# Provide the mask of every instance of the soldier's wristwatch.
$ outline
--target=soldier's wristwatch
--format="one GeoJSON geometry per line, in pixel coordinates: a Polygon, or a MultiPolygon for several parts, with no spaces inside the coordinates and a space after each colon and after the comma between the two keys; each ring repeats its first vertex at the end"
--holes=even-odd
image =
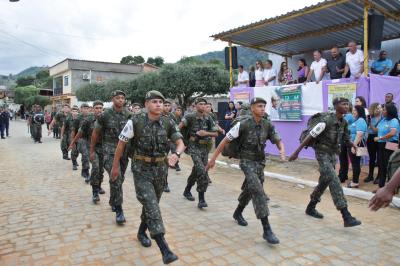
{"type": "Polygon", "coordinates": [[[178,157],[179,159],[181,154],[182,153],[177,152],[173,152],[174,155],[175,153],[178,157]]]}

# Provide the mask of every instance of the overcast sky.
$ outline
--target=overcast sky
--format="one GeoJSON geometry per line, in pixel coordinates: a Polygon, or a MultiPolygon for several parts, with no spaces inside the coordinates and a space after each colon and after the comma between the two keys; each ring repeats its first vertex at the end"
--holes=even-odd
{"type": "Polygon", "coordinates": [[[217,50],[222,50],[226,43],[213,40],[210,35],[267,18],[275,16],[316,3],[319,0],[260,0],[256,1],[218,0],[155,0],[151,1],[125,0],[21,0],[16,3],[12,3],[7,0],[0,0],[0,74],[17,73],[30,66],[53,65],[67,57],[79,59],[118,62],[124,55],[141,55],[145,57],[163,56],[167,62],[176,62],[183,56],[191,56],[217,50]]]}

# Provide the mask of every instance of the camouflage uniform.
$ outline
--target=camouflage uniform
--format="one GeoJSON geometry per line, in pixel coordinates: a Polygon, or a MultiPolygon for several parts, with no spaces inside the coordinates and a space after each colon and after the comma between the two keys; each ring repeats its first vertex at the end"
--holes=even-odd
{"type": "Polygon", "coordinates": [[[31,122],[32,126],[31,128],[32,132],[32,136],[35,142],[37,142],[41,141],[42,135],[42,126],[44,123],[44,114],[40,111],[38,112],[34,112],[32,113],[31,122]]]}
{"type": "Polygon", "coordinates": [[[321,122],[325,122],[326,124],[325,130],[315,139],[313,146],[317,160],[319,164],[320,177],[319,178],[318,184],[311,195],[311,201],[319,202],[322,195],[328,186],[334,203],[337,209],[340,210],[347,207],[347,202],[344,196],[342,187],[339,179],[335,171],[336,159],[336,155],[340,153],[340,147],[341,139],[347,145],[349,145],[350,139],[347,121],[343,118],[340,122],[337,118],[335,113],[329,113],[321,118],[321,122]]]}
{"type": "Polygon", "coordinates": [[[196,131],[203,130],[210,132],[216,132],[217,130],[216,126],[211,116],[207,115],[201,117],[196,113],[188,113],[182,120],[183,126],[188,128],[190,138],[188,143],[187,152],[192,158],[193,164],[192,171],[187,181],[188,187],[192,187],[197,181],[197,192],[206,192],[209,181],[208,174],[205,170],[205,167],[208,162],[209,144],[212,141],[210,137],[201,137],[196,135],[196,131]]]}
{"type": "MultiPolygon", "coordinates": [[[[104,161],[104,167],[110,176],[113,163],[115,151],[118,143],[118,137],[124,126],[130,117],[132,115],[124,109],[120,112],[116,112],[113,108],[108,108],[98,117],[95,123],[95,128],[100,129],[101,134],[102,138],[104,161]]],[[[124,176],[128,163],[128,158],[126,153],[121,157],[120,164],[120,173],[115,182],[112,182],[110,177],[110,197],[109,204],[112,206],[118,206],[122,205],[123,201],[123,192],[122,185],[124,181],[124,176]]]]}
{"type": "Polygon", "coordinates": [[[274,144],[280,140],[280,136],[279,136],[271,122],[265,119],[261,119],[260,123],[257,123],[251,115],[237,123],[228,133],[226,137],[231,140],[238,138],[240,150],[240,167],[246,176],[242,186],[242,191],[238,199],[240,208],[241,206],[243,210],[252,199],[257,219],[263,218],[269,215],[269,212],[267,204],[267,197],[263,189],[265,160],[265,153],[266,141],[269,140],[274,144]],[[237,131],[237,136],[232,132],[237,131]]]}
{"type": "MultiPolygon", "coordinates": [[[[92,160],[91,178],[90,182],[92,187],[96,189],[100,189],[103,178],[104,171],[103,164],[104,158],[102,146],[102,142],[100,140],[95,147],[95,157],[93,161],[92,160]]],[[[96,119],[95,115],[89,115],[86,119],[82,120],[80,126],[79,131],[82,135],[82,139],[87,143],[87,148],[89,153],[89,146],[91,142],[91,137],[94,127],[96,119]]]]}
{"type": "MultiPolygon", "coordinates": [[[[69,147],[69,145],[71,142],[71,133],[73,128],[73,124],[76,119],[73,119],[73,118],[72,114],[68,114],[64,122],[64,131],[63,140],[66,145],[67,143],[67,147],[69,147]]],[[[71,159],[73,162],[76,161],[79,155],[79,152],[76,144],[73,148],[71,151],[71,159]]]]}
{"type": "Polygon", "coordinates": [[[182,137],[175,123],[165,116],[163,116],[157,121],[150,121],[147,112],[132,116],[133,117],[127,124],[122,131],[119,138],[122,141],[127,142],[132,138],[134,153],[132,167],[136,193],[137,198],[143,206],[141,217],[142,222],[146,223],[152,236],[166,233],[163,223],[159,206],[159,203],[165,184],[168,168],[166,161],[166,157],[169,151],[169,140],[176,141],[182,137]],[[154,160],[154,162],[147,161],[154,160]]]}
{"type": "MultiPolygon", "coordinates": [[[[84,138],[82,138],[78,139],[77,144],[77,151],[81,154],[82,170],[89,170],[90,168],[89,152],[90,148],[90,142],[88,141],[88,137],[84,138]]],[[[73,121],[71,132],[73,131],[75,135],[77,134],[79,129],[82,124],[83,120],[90,119],[89,115],[85,116],[82,115],[84,114],[79,114],[77,118],[73,121]]]]}
{"type": "MultiPolygon", "coordinates": [[[[58,112],[55,116],[54,118],[55,120],[55,127],[57,127],[59,132],[61,133],[61,128],[63,125],[68,115],[66,115],[62,112],[58,112]]],[[[61,150],[64,156],[68,154],[68,149],[70,141],[69,140],[69,134],[64,134],[61,140],[60,145],[61,150]]]]}

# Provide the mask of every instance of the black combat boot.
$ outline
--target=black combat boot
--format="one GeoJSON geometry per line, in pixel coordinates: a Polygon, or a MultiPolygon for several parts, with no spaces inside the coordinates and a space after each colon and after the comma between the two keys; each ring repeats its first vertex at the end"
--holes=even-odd
{"type": "Polygon", "coordinates": [[[72,165],[73,165],[72,169],[74,170],[78,170],[78,165],[76,160],[72,160],[72,165]]]}
{"type": "Polygon", "coordinates": [[[270,244],[279,244],[280,241],[279,240],[275,235],[272,230],[268,220],[268,216],[261,218],[261,222],[263,227],[264,234],[263,232],[263,238],[270,244]]]}
{"type": "Polygon", "coordinates": [[[237,222],[239,225],[243,226],[247,226],[248,224],[247,222],[242,215],[242,213],[244,209],[244,207],[243,207],[239,205],[238,205],[233,215],[233,217],[237,222]]]}
{"type": "Polygon", "coordinates": [[[116,218],[116,222],[118,225],[122,225],[123,224],[126,222],[124,215],[123,210],[121,205],[117,206],[115,206],[116,218]]]}
{"type": "Polygon", "coordinates": [[[316,205],[319,202],[311,200],[308,205],[305,211],[306,214],[315,218],[319,219],[323,219],[323,215],[320,213],[315,209],[316,205]]]}
{"type": "Polygon", "coordinates": [[[206,193],[202,192],[199,192],[199,197],[198,208],[200,209],[208,207],[208,206],[205,200],[204,195],[206,193]]]}
{"type": "Polygon", "coordinates": [[[84,169],[85,175],[85,181],[88,185],[91,179],[90,172],[89,174],[89,169],[84,169]]]}
{"type": "Polygon", "coordinates": [[[99,193],[99,189],[96,187],[92,187],[92,195],[93,193],[92,199],[95,204],[100,201],[99,193]]]}
{"type": "Polygon", "coordinates": [[[168,245],[165,239],[163,234],[157,234],[159,235],[155,235],[154,238],[161,252],[163,261],[164,264],[168,264],[173,262],[174,261],[178,260],[178,257],[170,250],[168,245]]]}
{"type": "Polygon", "coordinates": [[[137,237],[139,241],[143,247],[150,247],[151,245],[151,241],[148,237],[146,233],[147,228],[147,224],[146,223],[142,221],[140,225],[138,230],[137,237]]]}
{"type": "Polygon", "coordinates": [[[64,153],[63,155],[63,159],[66,160],[72,160],[68,157],[68,153],[64,153]]]}
{"type": "Polygon", "coordinates": [[[358,220],[351,215],[346,206],[345,208],[344,208],[340,210],[344,221],[344,227],[351,227],[361,225],[361,221],[358,220]]]}
{"type": "Polygon", "coordinates": [[[100,184],[99,190],[99,194],[105,194],[105,192],[103,188],[102,188],[100,184]]]}
{"type": "Polygon", "coordinates": [[[187,185],[184,191],[183,195],[186,199],[190,201],[194,201],[195,199],[191,193],[190,190],[191,190],[191,186],[187,185]]]}
{"type": "Polygon", "coordinates": [[[164,187],[164,192],[169,193],[170,191],[170,189],[167,182],[164,187]]]}

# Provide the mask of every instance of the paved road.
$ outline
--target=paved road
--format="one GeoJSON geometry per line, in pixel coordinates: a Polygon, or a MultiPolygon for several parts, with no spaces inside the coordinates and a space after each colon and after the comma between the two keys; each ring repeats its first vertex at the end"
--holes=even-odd
{"type": "MultiPolygon", "coordinates": [[[[251,205],[243,212],[249,223],[248,227],[239,227],[231,217],[236,204],[243,176],[241,172],[233,169],[219,167],[210,173],[213,182],[206,196],[210,208],[203,211],[198,210],[195,204],[187,201],[181,196],[191,165],[189,159],[183,158],[183,172],[170,171],[171,193],[163,195],[161,206],[167,233],[166,238],[180,259],[175,265],[268,265],[272,264],[287,265],[400,265],[400,237],[399,224],[400,214],[398,210],[389,208],[374,214],[367,210],[365,201],[348,197],[351,212],[364,222],[362,226],[348,229],[343,227],[340,215],[334,208],[328,192],[318,208],[326,217],[321,221],[303,215],[310,189],[274,180],[267,179],[265,187],[270,198],[271,221],[274,230],[281,241],[280,246],[271,247],[261,238],[262,230],[260,223],[256,218],[251,205]]],[[[62,160],[58,141],[46,136],[41,144],[33,144],[26,131],[24,122],[14,121],[10,124],[12,137],[0,142],[0,265],[77,265],[81,264],[98,265],[161,265],[161,257],[155,243],[148,249],[141,247],[136,239],[136,234],[139,223],[140,206],[135,197],[132,175],[129,170],[124,186],[124,206],[127,222],[124,227],[115,226],[115,217],[108,205],[108,184],[104,185],[106,192],[97,206],[91,203],[91,187],[84,183],[79,171],[72,172],[70,162],[62,160]]]]}

